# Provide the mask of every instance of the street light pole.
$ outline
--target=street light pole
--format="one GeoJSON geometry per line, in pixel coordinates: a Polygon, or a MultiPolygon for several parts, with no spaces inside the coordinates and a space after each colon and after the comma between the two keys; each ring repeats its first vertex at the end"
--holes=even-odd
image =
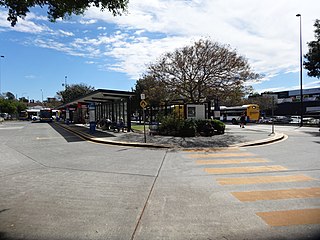
{"type": "Polygon", "coordinates": [[[65,76],[65,91],[67,87],[67,76],[65,76]]]}
{"type": "Polygon", "coordinates": [[[44,105],[43,100],[43,90],[41,88],[42,98],[42,105],[44,105]]]}
{"type": "Polygon", "coordinates": [[[4,57],[2,54],[0,57],[0,96],[2,92],[1,89],[2,91],[1,86],[1,58],[5,58],[4,57]]]}
{"type": "Polygon", "coordinates": [[[302,37],[301,20],[301,14],[296,14],[296,17],[299,17],[300,21],[300,127],[304,126],[303,125],[303,93],[302,76],[302,37]]]}
{"type": "Polygon", "coordinates": [[[62,83],[62,86],[66,87],[65,88],[66,91],[67,85],[67,76],[65,76],[64,83],[62,83]]]}

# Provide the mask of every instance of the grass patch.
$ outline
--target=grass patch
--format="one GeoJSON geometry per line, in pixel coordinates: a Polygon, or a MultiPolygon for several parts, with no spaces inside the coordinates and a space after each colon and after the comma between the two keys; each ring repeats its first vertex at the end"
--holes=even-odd
{"type": "MultiPolygon", "coordinates": [[[[144,131],[144,125],[142,125],[132,124],[131,129],[132,127],[133,131],[144,131]]],[[[146,126],[146,130],[147,130],[149,126],[147,124],[146,126]]]]}

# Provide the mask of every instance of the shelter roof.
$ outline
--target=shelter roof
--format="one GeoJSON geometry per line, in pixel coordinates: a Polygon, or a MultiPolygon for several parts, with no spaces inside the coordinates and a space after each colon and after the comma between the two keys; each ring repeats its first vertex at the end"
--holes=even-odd
{"type": "Polygon", "coordinates": [[[78,104],[79,103],[83,103],[87,104],[92,103],[102,103],[118,101],[132,97],[136,94],[135,93],[127,91],[114,90],[102,89],[98,89],[96,90],[72,101],[62,105],[58,107],[58,109],[62,109],[67,107],[68,106],[73,106],[78,104]]]}

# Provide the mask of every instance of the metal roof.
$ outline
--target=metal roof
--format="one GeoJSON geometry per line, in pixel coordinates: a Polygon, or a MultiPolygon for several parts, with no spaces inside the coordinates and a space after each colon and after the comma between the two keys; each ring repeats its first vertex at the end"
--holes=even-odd
{"type": "Polygon", "coordinates": [[[70,102],[64,104],[58,107],[58,109],[61,109],[66,107],[69,106],[77,105],[79,103],[102,103],[118,101],[122,99],[126,99],[131,97],[135,95],[135,93],[127,91],[114,90],[102,89],[98,89],[88,94],[74,100],[70,102]]]}

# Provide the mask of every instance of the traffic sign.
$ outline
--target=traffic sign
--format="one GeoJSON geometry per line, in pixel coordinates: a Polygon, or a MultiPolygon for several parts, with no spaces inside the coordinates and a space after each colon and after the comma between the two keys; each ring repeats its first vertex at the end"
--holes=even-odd
{"type": "Polygon", "coordinates": [[[140,102],[140,106],[143,108],[145,108],[147,106],[147,102],[145,100],[141,100],[140,102]]]}

